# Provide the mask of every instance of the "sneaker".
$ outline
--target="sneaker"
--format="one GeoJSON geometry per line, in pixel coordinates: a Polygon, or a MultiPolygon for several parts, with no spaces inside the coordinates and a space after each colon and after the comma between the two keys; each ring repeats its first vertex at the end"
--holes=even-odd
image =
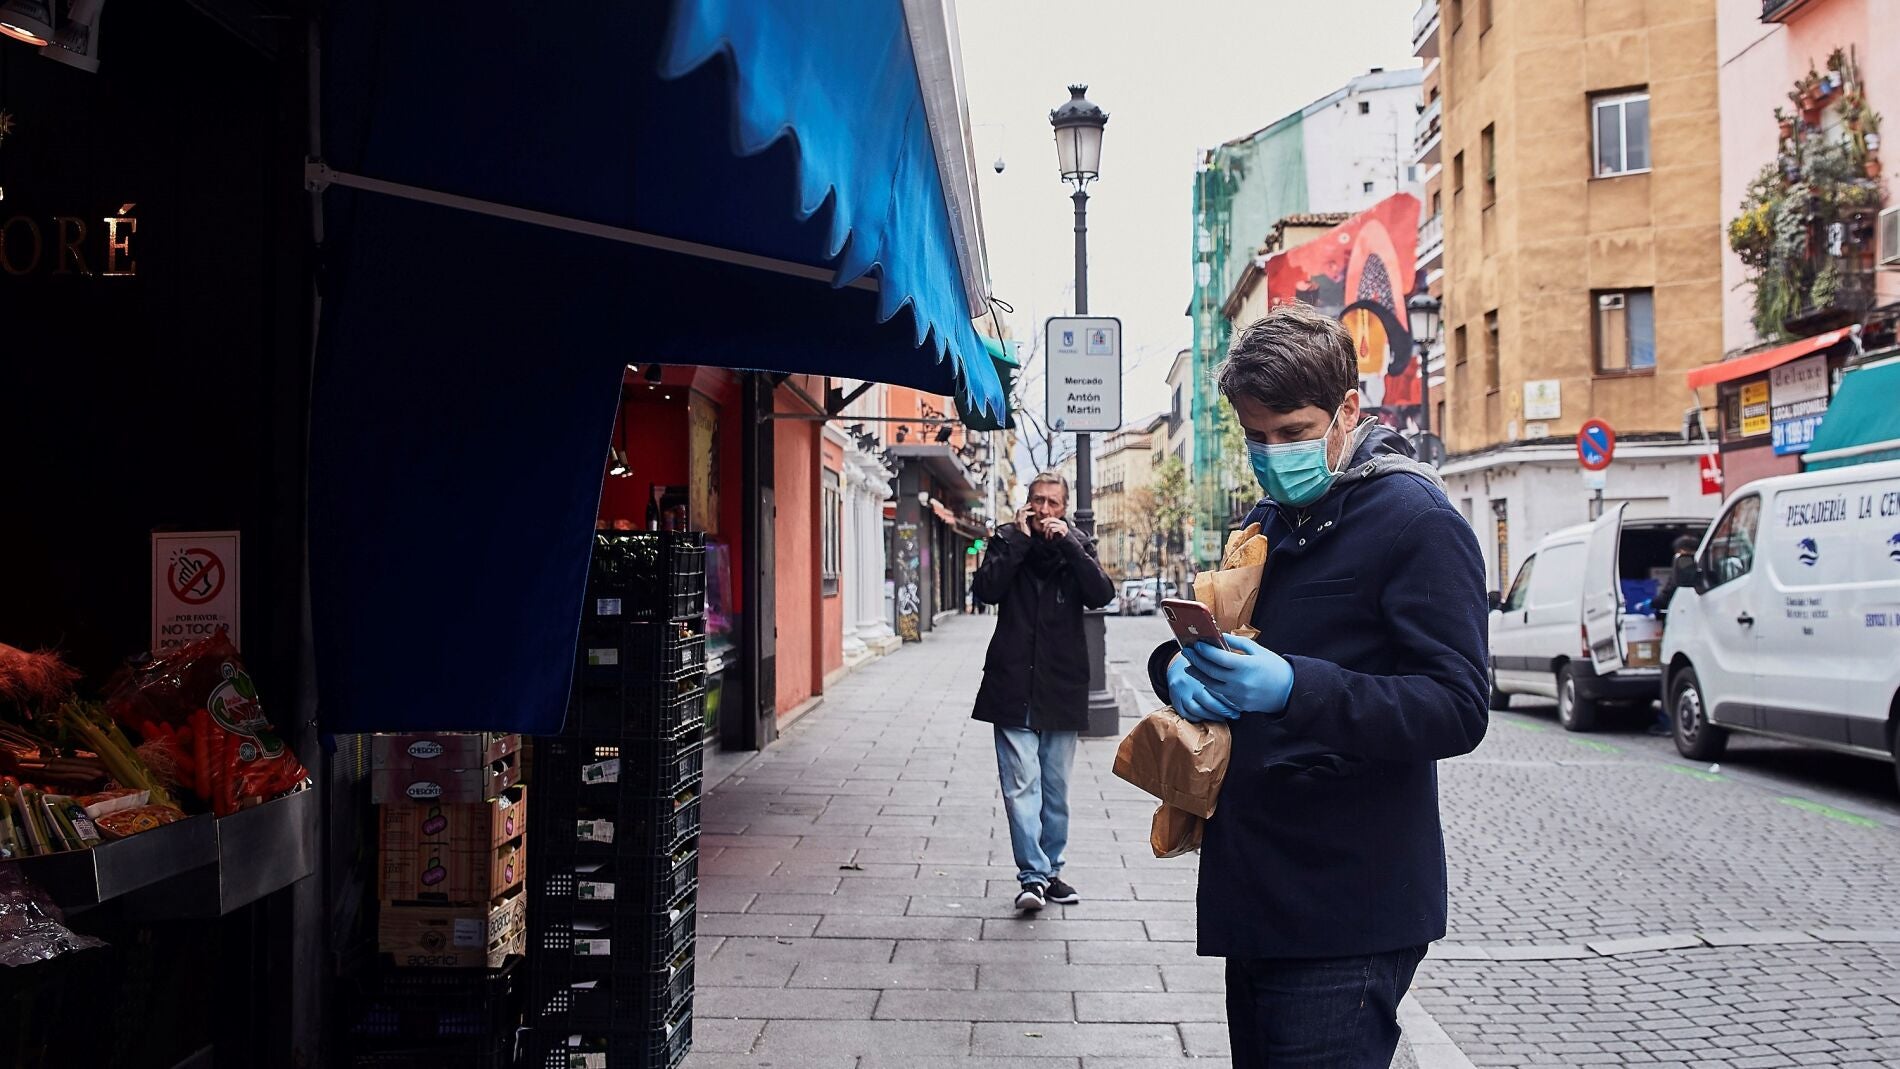
{"type": "Polygon", "coordinates": [[[1027,912],[1034,912],[1043,909],[1046,904],[1044,893],[1046,889],[1042,883],[1031,883],[1023,886],[1015,901],[1015,908],[1027,912]]]}
{"type": "Polygon", "coordinates": [[[1048,902],[1067,905],[1079,903],[1080,899],[1077,890],[1059,878],[1052,878],[1047,887],[1046,898],[1048,902]]]}

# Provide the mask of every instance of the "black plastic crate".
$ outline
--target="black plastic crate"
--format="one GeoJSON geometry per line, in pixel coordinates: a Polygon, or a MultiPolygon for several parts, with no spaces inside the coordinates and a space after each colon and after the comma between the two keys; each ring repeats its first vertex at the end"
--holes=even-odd
{"type": "Polygon", "coordinates": [[[696,930],[696,911],[690,899],[667,911],[602,903],[580,903],[537,900],[530,912],[530,952],[536,976],[549,975],[584,978],[617,975],[635,978],[663,968],[693,948],[696,930]]]}
{"type": "Polygon", "coordinates": [[[668,1021],[686,1006],[694,991],[694,956],[691,947],[662,968],[632,975],[614,970],[599,974],[562,968],[557,963],[538,968],[534,978],[532,1010],[535,1026],[575,1032],[616,1031],[637,1023],[668,1021]]]}
{"type": "Polygon", "coordinates": [[[550,812],[567,813],[580,803],[608,799],[620,793],[642,796],[672,796],[700,782],[703,776],[704,740],[698,733],[682,730],[672,738],[591,740],[586,737],[550,737],[537,742],[538,776],[535,788],[537,806],[550,806],[550,812]]]}
{"type": "Polygon", "coordinates": [[[589,622],[621,620],[660,620],[692,617],[703,614],[706,585],[704,535],[698,532],[596,532],[585,617],[589,622]]]}
{"type": "Polygon", "coordinates": [[[354,1069],[509,1069],[516,1065],[515,1036],[506,1039],[471,1043],[417,1047],[358,1049],[350,1055],[348,1065],[354,1069]]]}
{"type": "Polygon", "coordinates": [[[665,860],[651,857],[625,858],[535,858],[530,913],[545,907],[561,912],[572,906],[597,909],[608,908],[664,910],[682,906],[697,888],[698,840],[692,840],[665,860]]]}
{"type": "Polygon", "coordinates": [[[571,698],[563,735],[591,739],[673,739],[703,731],[705,680],[704,672],[694,672],[674,678],[641,680],[598,686],[587,685],[585,677],[571,698]]]}
{"type": "Polygon", "coordinates": [[[546,860],[610,858],[633,859],[669,858],[697,836],[700,824],[700,784],[691,785],[671,795],[649,796],[626,791],[596,790],[565,805],[543,804],[538,798],[530,813],[533,824],[531,838],[535,844],[530,860],[536,867],[546,860]]]}
{"type": "Polygon", "coordinates": [[[446,969],[404,968],[377,963],[356,981],[355,1004],[350,1036],[365,1043],[410,1043],[449,1040],[498,1040],[512,1035],[520,1022],[521,960],[515,957],[498,969],[446,969]]]}
{"type": "Polygon", "coordinates": [[[594,625],[584,626],[580,638],[580,680],[588,687],[620,687],[638,690],[654,680],[674,680],[705,667],[706,641],[703,616],[685,620],[594,625]]]}
{"type": "Polygon", "coordinates": [[[662,1025],[630,1031],[583,1033],[538,1028],[529,1034],[529,1053],[521,1063],[524,1069],[675,1069],[692,1049],[692,1016],[690,1003],[662,1025]]]}

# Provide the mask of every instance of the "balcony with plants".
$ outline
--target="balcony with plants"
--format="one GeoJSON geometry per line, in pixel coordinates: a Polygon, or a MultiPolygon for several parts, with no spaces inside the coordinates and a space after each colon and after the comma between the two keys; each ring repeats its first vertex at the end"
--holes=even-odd
{"type": "Polygon", "coordinates": [[[1753,325],[1764,340],[1806,336],[1859,321],[1874,306],[1875,224],[1885,198],[1879,157],[1881,116],[1868,107],[1854,54],[1836,48],[1823,71],[1810,70],[1789,92],[1793,113],[1776,108],[1779,137],[1777,157],[1750,182],[1738,215],[1728,223],[1729,244],[1749,270],[1754,299],[1753,325]]]}

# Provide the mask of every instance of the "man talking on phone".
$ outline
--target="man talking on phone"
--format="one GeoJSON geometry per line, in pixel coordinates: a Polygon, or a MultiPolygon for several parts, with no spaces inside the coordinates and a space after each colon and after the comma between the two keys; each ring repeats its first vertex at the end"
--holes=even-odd
{"type": "Polygon", "coordinates": [[[1030,482],[1028,504],[992,536],[972,584],[975,596],[997,606],[997,623],[988,651],[972,718],[993,725],[1002,793],[1021,889],[1014,903],[1019,910],[1038,911],[1050,902],[1070,904],[1080,901],[1078,891],[1061,879],[1069,822],[1067,786],[1078,733],[1086,726],[1089,667],[1083,621],[1084,608],[1099,608],[1115,599],[1115,587],[1098,562],[1094,542],[1067,522],[1068,486],[1061,474],[1041,473],[1030,482]]]}
{"type": "Polygon", "coordinates": [[[1250,465],[1267,496],[1246,521],[1261,523],[1270,548],[1252,621],[1257,636],[1161,647],[1149,663],[1156,690],[1186,719],[1229,723],[1233,749],[1217,811],[1205,827],[1198,891],[1198,952],[1226,959],[1226,1003],[1235,1069],[1387,1069],[1400,1036],[1395,1013],[1429,944],[1447,930],[1446,869],[1434,762],[1474,750],[1488,728],[1484,568],[1473,531],[1447,501],[1435,472],[1414,460],[1407,442],[1387,428],[1361,418],[1356,345],[1340,323],[1300,304],[1278,307],[1240,332],[1218,372],[1218,385],[1244,430],[1250,465]]]}

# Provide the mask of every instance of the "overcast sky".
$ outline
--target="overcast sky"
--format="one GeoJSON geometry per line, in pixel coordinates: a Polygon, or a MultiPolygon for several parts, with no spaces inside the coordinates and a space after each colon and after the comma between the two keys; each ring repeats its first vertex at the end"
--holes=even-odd
{"type": "MultiPolygon", "coordinates": [[[[1010,326],[1027,347],[1045,317],[1068,313],[1072,305],[1073,249],[1072,207],[1059,176],[1048,112],[1068,98],[1066,84],[1087,83],[1089,99],[1109,113],[1100,178],[1089,201],[1090,314],[1120,316],[1124,326],[1124,418],[1131,421],[1166,407],[1165,376],[1174,353],[1190,344],[1191,229],[1192,181],[1196,151],[1249,133],[1330,92],[1371,67],[1417,67],[1410,50],[1412,0],[956,0],[993,293],[1016,307],[1010,326]],[[1000,155],[1007,167],[1000,175],[991,166],[1000,155]]],[[[1041,411],[1044,396],[1036,367],[1023,402],[1041,411]]]]}

